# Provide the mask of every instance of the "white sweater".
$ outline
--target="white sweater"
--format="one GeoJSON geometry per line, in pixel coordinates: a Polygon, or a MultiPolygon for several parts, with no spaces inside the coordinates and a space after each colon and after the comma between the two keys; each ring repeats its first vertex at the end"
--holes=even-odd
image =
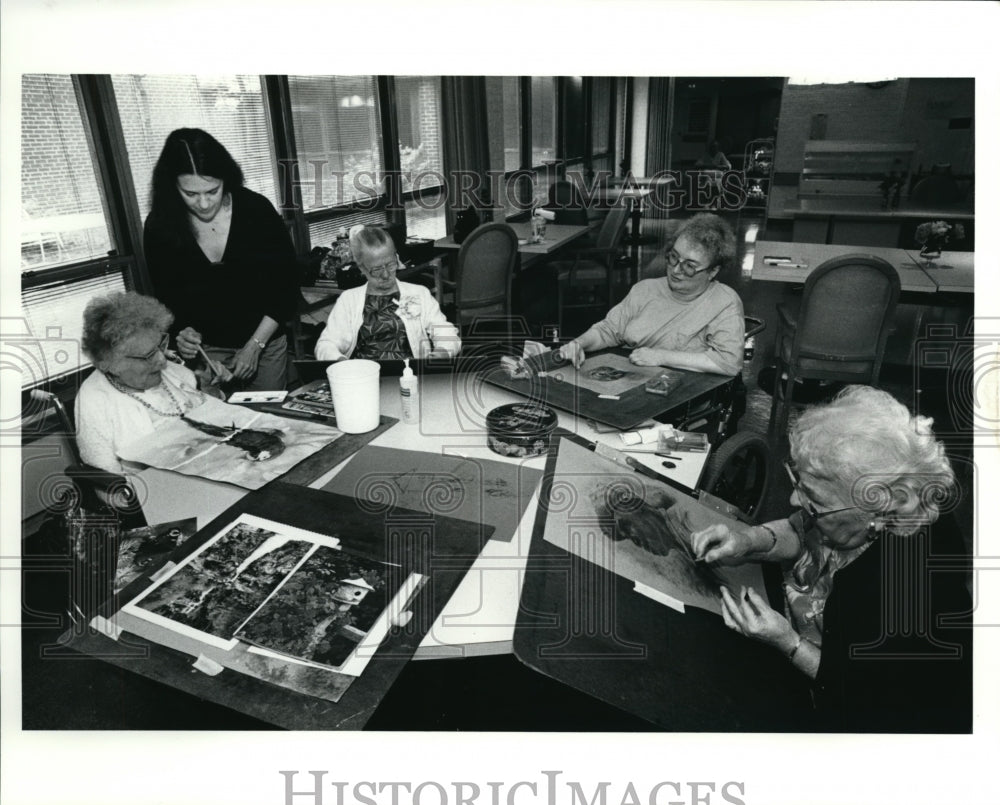
{"type": "MultiPolygon", "coordinates": [[[[416,358],[425,358],[432,349],[446,352],[452,357],[458,354],[461,348],[461,342],[457,328],[446,319],[437,302],[426,287],[399,281],[398,285],[400,293],[399,306],[395,314],[403,321],[410,349],[416,358]]],[[[344,291],[340,296],[330,314],[327,324],[316,345],[315,353],[318,360],[337,360],[350,357],[357,344],[357,337],[362,323],[367,284],[344,291]]]]}
{"type": "MultiPolygon", "coordinates": [[[[174,418],[160,415],[146,408],[136,399],[114,388],[102,372],[94,371],[82,384],[76,398],[75,411],[77,442],[83,461],[90,465],[110,472],[121,473],[125,468],[116,454],[119,448],[143,435],[152,433],[159,424],[174,418]]],[[[183,365],[168,362],[163,370],[161,385],[135,394],[160,411],[172,411],[176,408],[163,385],[168,384],[174,397],[182,404],[187,400],[196,405],[203,400],[203,395],[197,390],[195,375],[183,365]]]]}

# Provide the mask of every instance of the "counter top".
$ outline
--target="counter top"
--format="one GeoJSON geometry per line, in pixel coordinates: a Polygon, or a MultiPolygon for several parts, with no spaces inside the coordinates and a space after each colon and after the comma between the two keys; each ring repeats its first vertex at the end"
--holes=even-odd
{"type": "Polygon", "coordinates": [[[848,216],[890,220],[904,218],[924,218],[928,220],[944,218],[970,220],[974,220],[974,211],[968,204],[948,205],[929,207],[906,203],[893,210],[881,209],[881,200],[875,197],[841,198],[817,198],[797,199],[786,204],[784,210],[785,216],[811,217],[848,216]]]}

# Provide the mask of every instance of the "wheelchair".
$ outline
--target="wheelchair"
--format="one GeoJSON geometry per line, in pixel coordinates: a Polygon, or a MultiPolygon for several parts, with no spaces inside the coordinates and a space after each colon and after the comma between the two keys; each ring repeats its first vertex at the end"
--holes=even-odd
{"type": "MultiPolygon", "coordinates": [[[[667,414],[666,418],[679,430],[706,433],[712,450],[698,483],[698,490],[727,504],[726,512],[750,523],[758,523],[769,483],[769,443],[759,434],[737,430],[739,420],[746,411],[747,389],[740,374],[727,383],[667,414]]],[[[764,320],[745,316],[747,342],[766,328],[764,320]]]]}

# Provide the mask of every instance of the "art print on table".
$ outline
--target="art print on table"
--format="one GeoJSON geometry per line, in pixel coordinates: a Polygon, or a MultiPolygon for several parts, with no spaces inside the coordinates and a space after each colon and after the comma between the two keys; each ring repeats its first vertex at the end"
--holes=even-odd
{"type": "Polygon", "coordinates": [[[238,485],[250,489],[256,489],[287,472],[291,468],[341,436],[341,432],[327,425],[275,416],[206,398],[202,404],[193,409],[184,417],[163,422],[154,432],[127,444],[118,453],[122,460],[238,485]]]}
{"type": "Polygon", "coordinates": [[[114,588],[114,592],[118,593],[140,576],[162,563],[170,553],[196,532],[197,518],[192,518],[132,529],[122,534],[119,541],[114,588]]]}
{"type": "Polygon", "coordinates": [[[644,387],[647,381],[661,373],[663,367],[648,367],[633,365],[626,356],[615,354],[605,354],[586,358],[577,370],[568,364],[548,371],[547,376],[552,379],[571,384],[598,394],[619,396],[638,387],[644,387]]]}
{"type": "Polygon", "coordinates": [[[236,646],[235,633],[285,579],[320,545],[336,548],[340,540],[286,526],[249,515],[244,515],[189,555],[185,560],[124,607],[124,611],[220,648],[228,649],[236,646]]]}
{"type": "Polygon", "coordinates": [[[575,442],[561,438],[548,507],[544,538],[557,546],[617,574],[648,587],[675,603],[699,607],[721,615],[720,586],[736,591],[743,587],[752,587],[766,599],[761,569],[753,564],[736,567],[708,566],[694,561],[689,536],[713,523],[733,523],[730,519],[701,505],[696,500],[665,485],[627,470],[575,442]]]}
{"type": "Polygon", "coordinates": [[[302,564],[237,632],[236,637],[262,649],[300,661],[355,675],[359,674],[407,603],[423,576],[411,574],[404,580],[397,566],[358,557],[337,549],[320,547],[302,564]]]}

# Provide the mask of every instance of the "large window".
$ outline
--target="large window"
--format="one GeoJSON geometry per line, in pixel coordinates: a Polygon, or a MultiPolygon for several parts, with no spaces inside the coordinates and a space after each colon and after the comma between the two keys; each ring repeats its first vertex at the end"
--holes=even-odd
{"type": "Polygon", "coordinates": [[[601,171],[614,172],[612,154],[614,139],[613,88],[612,79],[608,77],[596,77],[591,79],[591,168],[598,175],[601,171]]]}
{"type": "Polygon", "coordinates": [[[516,77],[502,77],[503,142],[504,156],[504,172],[512,172],[522,167],[521,146],[521,135],[522,131],[520,79],[516,77]]]}
{"type": "Polygon", "coordinates": [[[20,368],[23,389],[73,373],[90,364],[79,350],[83,307],[94,294],[126,288],[121,267],[113,268],[106,259],[109,251],[116,248],[109,225],[91,141],[81,111],[77,87],[71,76],[29,74],[22,78],[22,193],[21,216],[22,320],[17,337],[5,340],[4,351],[9,361],[20,368]]]}
{"type": "MultiPolygon", "coordinates": [[[[383,165],[378,89],[375,78],[370,76],[289,76],[289,91],[292,108],[292,117],[304,213],[308,214],[356,202],[368,203],[382,192],[380,183],[383,165]]],[[[311,222],[310,235],[314,234],[311,222]]]]}
{"type": "Polygon", "coordinates": [[[45,269],[105,256],[113,247],[91,150],[72,78],[67,75],[25,75],[22,80],[22,152],[21,271],[45,269]]]}
{"type": "Polygon", "coordinates": [[[531,77],[531,113],[532,147],[531,162],[532,166],[538,166],[556,159],[556,100],[555,79],[551,77],[531,77]]]}
{"type": "Polygon", "coordinates": [[[439,76],[400,76],[395,78],[396,116],[402,193],[407,196],[404,205],[408,236],[437,238],[446,235],[445,199],[443,193],[445,182],[441,135],[442,130],[441,105],[441,81],[439,76]]]}
{"type": "Polygon", "coordinates": [[[536,203],[546,203],[548,188],[554,179],[554,165],[557,158],[556,143],[557,143],[556,80],[552,77],[531,77],[531,165],[536,171],[534,194],[536,203]]]}
{"type": "Polygon", "coordinates": [[[274,182],[273,157],[266,122],[260,78],[256,76],[132,75],[115,75],[112,80],[141,216],[144,220],[149,211],[152,171],[168,134],[176,128],[200,128],[212,135],[225,147],[242,168],[246,186],[278,204],[274,182]]]}
{"type": "Polygon", "coordinates": [[[524,209],[517,201],[518,179],[516,173],[525,162],[522,152],[521,78],[512,76],[486,77],[486,84],[490,142],[491,170],[505,173],[505,181],[500,190],[500,198],[496,200],[504,209],[505,215],[508,219],[524,209]]]}

